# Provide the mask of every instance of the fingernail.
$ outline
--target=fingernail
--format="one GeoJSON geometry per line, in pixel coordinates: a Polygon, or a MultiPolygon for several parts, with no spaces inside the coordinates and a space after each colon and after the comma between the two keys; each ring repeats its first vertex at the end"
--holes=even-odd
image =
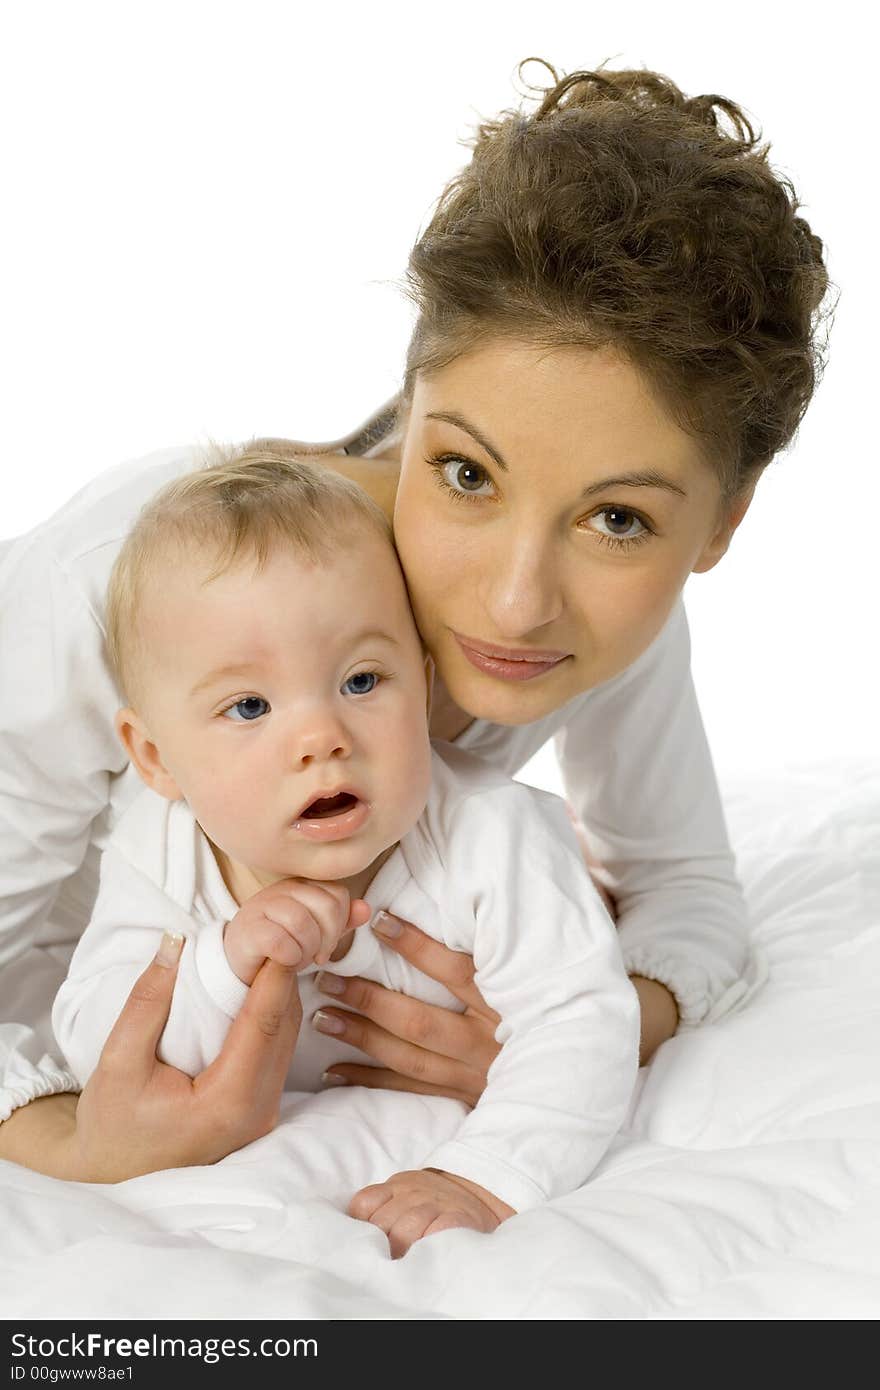
{"type": "Polygon", "coordinates": [[[343,1076],[328,1071],[323,1073],[321,1079],[325,1086],[344,1086],[348,1084],[347,1079],[343,1076]]]}
{"type": "Polygon", "coordinates": [[[375,916],[372,925],[373,930],[378,934],[392,939],[401,935],[402,927],[399,921],[384,910],[380,910],[375,916]]]}
{"type": "Polygon", "coordinates": [[[324,1010],[319,1010],[313,1015],[312,1022],[316,1030],[326,1034],[339,1035],[345,1032],[345,1024],[338,1018],[325,1012],[324,1010]]]}
{"type": "Polygon", "coordinates": [[[163,933],[161,944],[155,958],[157,964],[170,968],[177,964],[185,940],[184,935],[167,931],[163,933]]]}
{"type": "Polygon", "coordinates": [[[321,971],[316,977],[316,983],[319,991],[338,996],[343,994],[345,989],[345,984],[344,980],[334,974],[321,971]]]}

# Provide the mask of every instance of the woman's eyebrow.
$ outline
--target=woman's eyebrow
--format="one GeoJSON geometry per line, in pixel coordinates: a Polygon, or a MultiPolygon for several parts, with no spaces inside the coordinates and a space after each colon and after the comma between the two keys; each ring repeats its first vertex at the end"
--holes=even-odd
{"type": "Polygon", "coordinates": [[[582,496],[587,497],[614,487],[648,487],[665,489],[686,498],[688,494],[680,485],[655,470],[635,471],[613,475],[588,485],[583,489],[582,496]]]}
{"type": "Polygon", "coordinates": [[[507,465],[499,451],[494,447],[476,427],[468,423],[463,416],[453,412],[428,412],[425,418],[443,421],[453,425],[467,432],[492,458],[502,471],[508,471],[507,465]]]}
{"type": "MultiPolygon", "coordinates": [[[[615,474],[591,484],[583,489],[582,496],[588,497],[612,487],[648,487],[664,489],[686,498],[688,494],[680,485],[655,470],[647,470],[615,474]]],[[[490,455],[501,470],[507,472],[508,467],[502,455],[479,430],[457,412],[426,412],[426,418],[444,421],[465,431],[490,455]]]]}

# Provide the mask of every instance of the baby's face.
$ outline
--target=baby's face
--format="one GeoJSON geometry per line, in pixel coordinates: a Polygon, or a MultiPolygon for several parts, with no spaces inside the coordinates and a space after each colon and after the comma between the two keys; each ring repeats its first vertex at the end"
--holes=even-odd
{"type": "Polygon", "coordinates": [[[365,525],[341,534],[337,550],[313,563],[279,544],[259,573],[248,560],[206,584],[212,561],[197,554],[153,585],[142,606],[144,648],[149,666],[141,713],[173,784],[163,790],[185,796],[207,836],[228,855],[266,880],[293,875],[331,881],[359,873],[414,825],[426,803],[430,778],[425,660],[392,544],[365,525]]]}

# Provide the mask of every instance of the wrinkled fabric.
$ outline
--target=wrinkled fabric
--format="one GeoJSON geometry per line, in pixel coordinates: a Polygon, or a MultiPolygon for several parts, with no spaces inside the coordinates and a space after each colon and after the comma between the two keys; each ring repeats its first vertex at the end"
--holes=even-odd
{"type": "Polygon", "coordinates": [[[754,942],[767,964],[767,981],[718,1020],[680,1031],[642,1072],[627,1123],[591,1180],[576,1192],[512,1218],[491,1236],[456,1230],[426,1238],[393,1262],[382,1231],[344,1215],[353,1191],[419,1159],[454,1130],[461,1110],[452,1100],[356,1089],[287,1097],[277,1131],[213,1167],[153,1174],[108,1188],[58,1182],[7,1164],[0,1165],[0,1293],[6,1318],[199,1318],[758,1319],[874,1319],[880,1306],[880,1004],[880,764],[795,770],[765,782],[726,786],[724,802],[749,906],[754,942]]]}

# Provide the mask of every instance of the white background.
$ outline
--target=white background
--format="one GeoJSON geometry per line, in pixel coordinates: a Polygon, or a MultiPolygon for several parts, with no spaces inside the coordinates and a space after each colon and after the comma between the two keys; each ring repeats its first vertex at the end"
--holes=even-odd
{"type": "Polygon", "coordinates": [[[3,5],[0,21],[0,111],[3,214],[0,230],[1,537],[33,526],[98,471],[131,456],[180,442],[274,434],[317,440],[344,434],[397,389],[411,314],[398,286],[409,249],[443,184],[468,157],[460,142],[478,120],[519,101],[516,62],[535,53],[565,71],[601,64],[656,67],[690,93],[718,92],[743,104],[772,144],[771,161],[793,179],[806,216],[828,247],[831,275],[841,290],[827,373],[794,445],[769,471],[728,558],[687,587],[698,690],[719,771],[877,756],[878,450],[876,440],[876,113],[874,55],[859,4],[842,2],[816,13],[803,2],[728,8],[695,3],[604,5],[446,0],[442,4],[154,1],[147,4],[45,1],[3,5]]]}

